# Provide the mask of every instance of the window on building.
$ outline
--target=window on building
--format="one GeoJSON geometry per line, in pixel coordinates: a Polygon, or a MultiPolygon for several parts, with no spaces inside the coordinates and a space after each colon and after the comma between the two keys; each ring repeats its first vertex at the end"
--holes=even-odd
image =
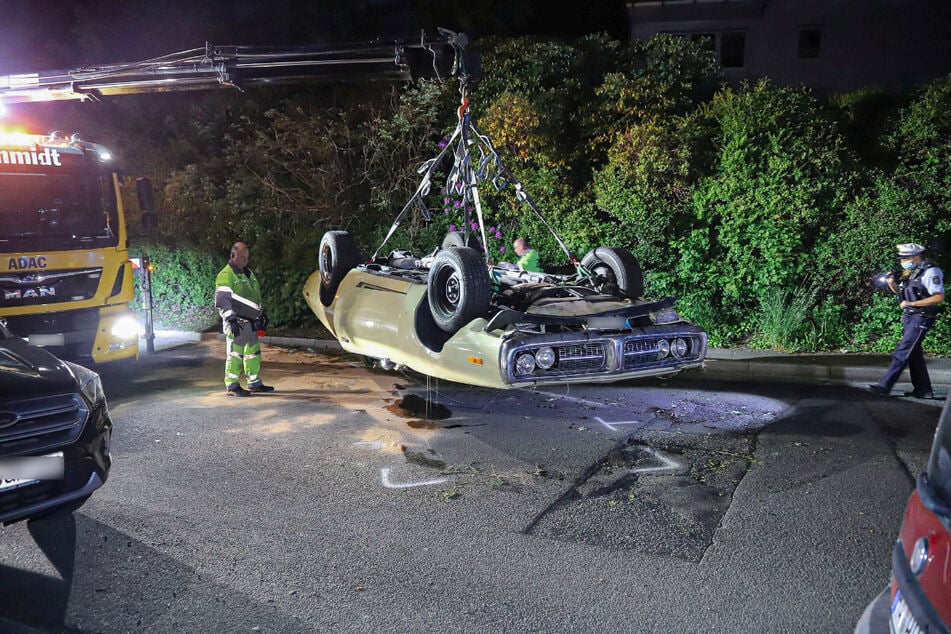
{"type": "Polygon", "coordinates": [[[711,50],[715,50],[715,33],[692,33],[689,37],[691,42],[700,44],[705,48],[711,50]]]}
{"type": "Polygon", "coordinates": [[[729,32],[720,34],[720,63],[723,68],[740,68],[744,67],[745,47],[745,33],[741,32],[729,32]]]}
{"type": "Polygon", "coordinates": [[[821,43],[821,29],[812,27],[800,29],[798,33],[798,57],[802,59],[812,59],[820,57],[821,43]]]}

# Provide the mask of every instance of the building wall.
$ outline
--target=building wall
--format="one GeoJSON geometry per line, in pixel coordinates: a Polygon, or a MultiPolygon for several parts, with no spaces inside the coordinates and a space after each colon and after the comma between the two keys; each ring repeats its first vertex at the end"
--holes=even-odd
{"type": "Polygon", "coordinates": [[[643,39],[658,33],[692,34],[710,32],[715,33],[718,50],[723,53],[724,34],[742,33],[745,44],[742,66],[723,69],[728,78],[738,80],[766,76],[783,85],[807,85],[822,93],[838,92],[868,87],[882,88],[891,91],[904,91],[951,72],[951,0],[657,0],[629,3],[633,37],[643,39]],[[800,48],[801,31],[804,39],[805,49],[800,48]]]}

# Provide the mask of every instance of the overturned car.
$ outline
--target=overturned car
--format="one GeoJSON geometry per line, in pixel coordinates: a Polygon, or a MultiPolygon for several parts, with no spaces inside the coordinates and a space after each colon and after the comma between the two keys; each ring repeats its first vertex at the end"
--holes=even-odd
{"type": "Polygon", "coordinates": [[[437,378],[491,388],[508,388],[550,384],[617,381],[628,378],[671,375],[703,364],[707,348],[706,332],[679,316],[670,297],[654,301],[643,298],[643,275],[637,260],[624,248],[605,246],[592,249],[580,261],[569,251],[514,175],[504,167],[490,139],[477,130],[468,113],[464,89],[459,122],[444,149],[418,169],[423,179],[375,253],[366,258],[347,231],[329,231],[322,238],[318,253],[318,268],[305,283],[304,296],[310,308],[345,349],[387,369],[402,366],[437,378]],[[574,272],[563,274],[530,272],[491,262],[483,219],[480,183],[514,191],[515,198],[539,217],[562,248],[574,272]],[[382,257],[383,247],[411,211],[418,210],[428,222],[431,217],[425,202],[435,173],[449,164],[444,191],[463,196],[461,232],[450,231],[435,249],[421,256],[397,249],[382,257]]]}

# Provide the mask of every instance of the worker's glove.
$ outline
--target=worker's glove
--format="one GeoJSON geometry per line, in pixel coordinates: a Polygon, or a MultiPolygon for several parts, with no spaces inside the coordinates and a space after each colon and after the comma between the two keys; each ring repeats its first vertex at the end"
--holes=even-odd
{"type": "Polygon", "coordinates": [[[236,315],[230,315],[226,320],[226,327],[229,334],[233,337],[237,337],[241,330],[241,326],[239,320],[236,315]]]}

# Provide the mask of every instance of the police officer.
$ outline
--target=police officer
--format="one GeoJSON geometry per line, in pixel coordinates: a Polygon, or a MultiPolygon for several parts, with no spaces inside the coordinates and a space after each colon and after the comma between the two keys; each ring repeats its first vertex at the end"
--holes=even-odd
{"type": "Polygon", "coordinates": [[[933,326],[938,314],[938,306],[944,299],[943,273],[939,267],[921,257],[926,248],[916,243],[897,244],[898,253],[903,271],[897,285],[893,274],[885,278],[889,288],[897,294],[902,312],[903,336],[892,354],[892,363],[879,383],[870,385],[869,389],[876,394],[888,395],[907,365],[914,389],[903,395],[925,399],[933,398],[933,392],[922,349],[922,342],[929,329],[933,326]]]}
{"type": "Polygon", "coordinates": [[[248,267],[249,249],[244,242],[236,242],[231,249],[229,262],[219,273],[216,278],[215,306],[219,310],[227,343],[227,354],[224,382],[228,396],[248,396],[253,392],[274,392],[274,387],[265,385],[259,376],[261,361],[260,345],[257,334],[259,322],[263,317],[262,302],[260,286],[254,274],[248,267]],[[242,369],[247,377],[248,390],[241,387],[239,380],[242,369]]]}

